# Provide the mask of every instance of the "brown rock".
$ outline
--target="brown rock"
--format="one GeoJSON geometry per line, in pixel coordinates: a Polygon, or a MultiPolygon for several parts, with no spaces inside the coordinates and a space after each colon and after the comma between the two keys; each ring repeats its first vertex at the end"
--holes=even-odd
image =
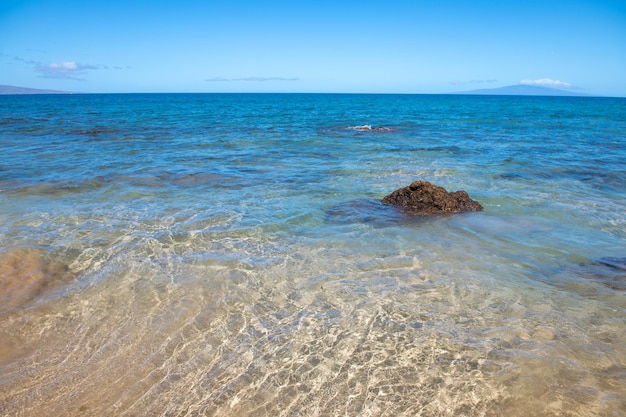
{"type": "Polygon", "coordinates": [[[0,311],[25,304],[40,296],[43,292],[56,287],[71,278],[71,274],[66,266],[58,262],[52,261],[40,250],[15,249],[0,253],[0,311]]]}
{"type": "Polygon", "coordinates": [[[384,204],[404,207],[409,214],[418,215],[445,213],[455,213],[467,211],[478,211],[482,210],[482,206],[477,202],[471,199],[465,191],[448,192],[442,187],[434,185],[426,181],[416,181],[408,186],[397,190],[382,199],[384,204]]]}

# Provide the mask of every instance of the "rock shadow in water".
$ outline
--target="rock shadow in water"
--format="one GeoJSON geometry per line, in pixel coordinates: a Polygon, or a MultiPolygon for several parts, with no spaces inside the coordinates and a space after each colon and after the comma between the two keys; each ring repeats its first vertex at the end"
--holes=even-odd
{"type": "Polygon", "coordinates": [[[342,224],[349,224],[362,223],[371,225],[375,227],[382,227],[401,224],[419,222],[423,217],[408,216],[402,208],[386,205],[379,200],[371,199],[357,199],[338,204],[325,211],[325,219],[327,223],[342,224]]]}

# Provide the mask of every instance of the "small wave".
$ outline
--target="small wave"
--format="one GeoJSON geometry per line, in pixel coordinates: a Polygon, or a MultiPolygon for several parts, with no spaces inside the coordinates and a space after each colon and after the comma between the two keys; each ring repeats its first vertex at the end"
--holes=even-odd
{"type": "Polygon", "coordinates": [[[370,125],[356,125],[358,126],[354,126],[348,127],[349,130],[366,131],[372,130],[372,126],[370,125]]]}
{"type": "Polygon", "coordinates": [[[374,126],[367,124],[363,124],[365,125],[360,125],[350,126],[346,128],[347,130],[360,131],[373,131],[384,132],[393,131],[397,129],[395,129],[382,126],[374,126]]]}

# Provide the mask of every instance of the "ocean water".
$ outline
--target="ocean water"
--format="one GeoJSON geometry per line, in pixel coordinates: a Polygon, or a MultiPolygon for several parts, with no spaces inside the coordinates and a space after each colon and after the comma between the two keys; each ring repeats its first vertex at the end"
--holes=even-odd
{"type": "Polygon", "coordinates": [[[0,96],[0,415],[13,416],[584,416],[625,416],[626,408],[626,99],[608,98],[282,94],[116,94],[53,96],[0,96]],[[420,178],[454,191],[463,189],[484,206],[483,212],[414,217],[379,202],[387,194],[420,178]]]}

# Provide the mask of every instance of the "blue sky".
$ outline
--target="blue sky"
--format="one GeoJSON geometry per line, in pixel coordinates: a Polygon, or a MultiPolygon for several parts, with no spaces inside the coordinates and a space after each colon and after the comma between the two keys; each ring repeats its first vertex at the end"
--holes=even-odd
{"type": "Polygon", "coordinates": [[[318,1],[188,0],[167,1],[155,0],[0,0],[0,84],[37,88],[90,92],[301,92],[442,93],[503,86],[521,83],[552,86],[589,94],[626,96],[626,1],[579,0],[559,1],[490,1],[350,0],[318,1]]]}

